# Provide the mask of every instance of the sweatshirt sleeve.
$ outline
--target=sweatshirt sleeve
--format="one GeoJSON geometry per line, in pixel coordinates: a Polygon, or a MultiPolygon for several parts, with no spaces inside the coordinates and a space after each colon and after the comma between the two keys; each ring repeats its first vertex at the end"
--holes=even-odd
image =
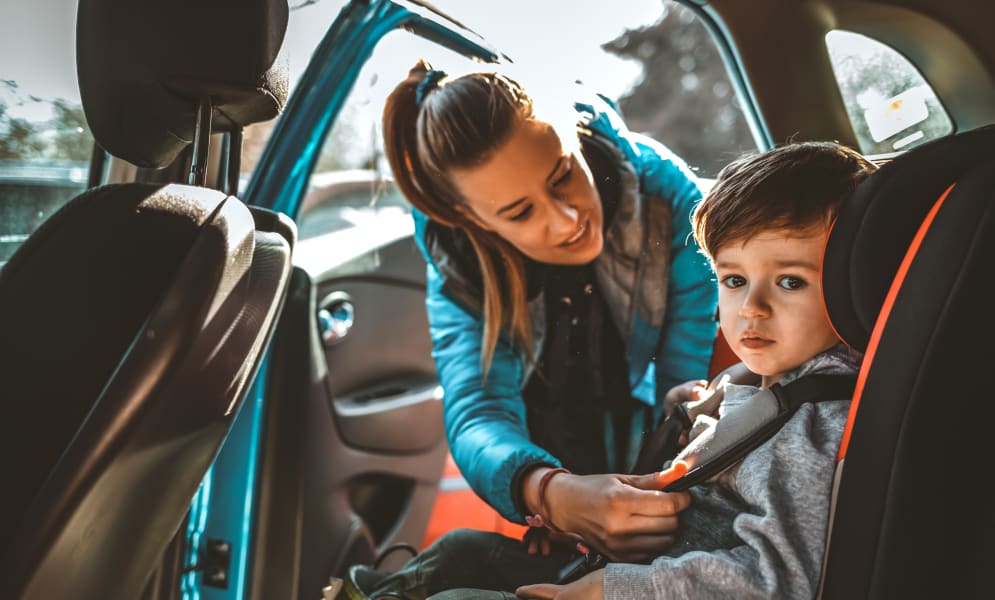
{"type": "Polygon", "coordinates": [[[697,519],[695,512],[706,514],[724,503],[727,510],[734,507],[729,499],[738,496],[741,500],[734,506],[738,512],[732,523],[732,543],[709,549],[697,549],[675,556],[662,556],[647,565],[612,563],[605,568],[605,598],[611,600],[689,598],[703,599],[748,598],[813,598],[820,579],[827,529],[836,453],[845,423],[849,403],[844,400],[804,405],[774,437],[749,455],[740,465],[726,472],[704,493],[694,493],[691,508],[680,516],[683,542],[689,547],[697,547],[694,530],[708,519],[697,519]]]}

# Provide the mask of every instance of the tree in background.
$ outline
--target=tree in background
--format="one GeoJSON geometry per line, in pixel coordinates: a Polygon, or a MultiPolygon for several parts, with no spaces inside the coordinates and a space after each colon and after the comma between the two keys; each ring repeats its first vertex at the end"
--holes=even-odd
{"type": "Polygon", "coordinates": [[[80,105],[71,104],[63,99],[57,99],[52,102],[53,116],[50,125],[54,133],[50,152],[53,158],[65,159],[77,161],[89,161],[91,157],[93,138],[86,121],[83,110],[80,105]]]}
{"type": "Polygon", "coordinates": [[[17,83],[10,80],[0,80],[0,135],[0,160],[12,160],[34,158],[42,156],[46,143],[38,135],[38,133],[32,123],[24,119],[14,117],[9,113],[10,100],[5,100],[5,96],[16,100],[17,83]]]}
{"type": "Polygon", "coordinates": [[[78,161],[89,161],[93,140],[81,106],[62,99],[51,101],[33,96],[23,97],[16,82],[9,80],[0,80],[0,146],[0,160],[21,160],[52,159],[78,161]],[[29,103],[51,104],[52,116],[48,121],[31,121],[11,115],[10,108],[29,103]]]}
{"type": "Polygon", "coordinates": [[[745,120],[725,66],[711,35],[691,9],[670,0],[664,0],[664,13],[660,21],[649,27],[630,30],[602,46],[607,52],[639,61],[644,68],[642,80],[619,99],[620,108],[630,128],[647,134],[664,143],[685,160],[701,176],[712,177],[726,164],[746,151],[755,150],[756,146],[745,120]]]}

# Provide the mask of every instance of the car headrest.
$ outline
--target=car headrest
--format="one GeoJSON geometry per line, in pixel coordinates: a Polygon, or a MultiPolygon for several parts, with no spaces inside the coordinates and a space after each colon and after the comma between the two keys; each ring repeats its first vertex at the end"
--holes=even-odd
{"type": "Polygon", "coordinates": [[[287,66],[276,62],[285,35],[288,19],[288,0],[80,0],[77,21],[77,60],[79,87],[84,111],[95,140],[108,152],[139,166],[159,168],[168,165],[193,140],[199,98],[210,96],[213,106],[212,131],[224,131],[273,118],[282,110],[288,92],[287,66]]]}
{"type": "Polygon", "coordinates": [[[866,350],[874,325],[893,279],[921,223],[945,190],[961,176],[991,156],[995,147],[995,125],[938,139],[909,151],[885,165],[870,177],[844,202],[828,239],[824,258],[823,285],[826,307],[834,328],[847,344],[861,351],[866,350]]]}

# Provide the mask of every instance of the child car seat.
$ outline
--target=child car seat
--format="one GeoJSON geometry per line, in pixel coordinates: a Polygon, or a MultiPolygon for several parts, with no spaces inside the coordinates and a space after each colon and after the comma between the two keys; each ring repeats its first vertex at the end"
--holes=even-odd
{"type": "Polygon", "coordinates": [[[822,598],[989,597],[995,564],[995,518],[985,482],[995,413],[995,395],[986,380],[995,336],[995,313],[988,286],[995,271],[995,127],[991,126],[940,139],[907,152],[870,177],[843,206],[826,246],[823,280],[827,309],[836,330],[848,345],[866,351],[839,457],[838,486],[823,577],[822,598]]]}

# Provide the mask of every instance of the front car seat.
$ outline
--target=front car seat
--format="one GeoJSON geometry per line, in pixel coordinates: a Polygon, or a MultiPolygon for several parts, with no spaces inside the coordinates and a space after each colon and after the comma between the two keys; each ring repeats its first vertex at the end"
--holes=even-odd
{"type": "Polygon", "coordinates": [[[866,351],[840,453],[840,475],[823,580],[823,598],[990,597],[995,564],[995,519],[985,481],[995,422],[995,394],[986,376],[992,365],[995,318],[990,282],[995,270],[995,125],[932,141],[899,157],[868,179],[843,206],[827,243],[823,278],[827,310],[839,334],[849,345],[866,351]]]}
{"type": "MultiPolygon", "coordinates": [[[[0,383],[5,415],[0,420],[0,456],[6,481],[0,523],[3,559],[0,569],[0,598],[136,598],[183,518],[190,501],[225,438],[258,366],[286,292],[296,229],[287,217],[247,206],[233,196],[199,185],[133,183],[97,187],[75,198],[34,233],[0,271],[0,383]]],[[[196,139],[192,162],[204,159],[209,132],[230,132],[237,138],[244,125],[273,118],[286,99],[286,73],[274,65],[287,27],[287,0],[80,0],[77,37],[78,74],[85,113],[97,142],[110,153],[142,167],[166,167],[196,139]]]]}

